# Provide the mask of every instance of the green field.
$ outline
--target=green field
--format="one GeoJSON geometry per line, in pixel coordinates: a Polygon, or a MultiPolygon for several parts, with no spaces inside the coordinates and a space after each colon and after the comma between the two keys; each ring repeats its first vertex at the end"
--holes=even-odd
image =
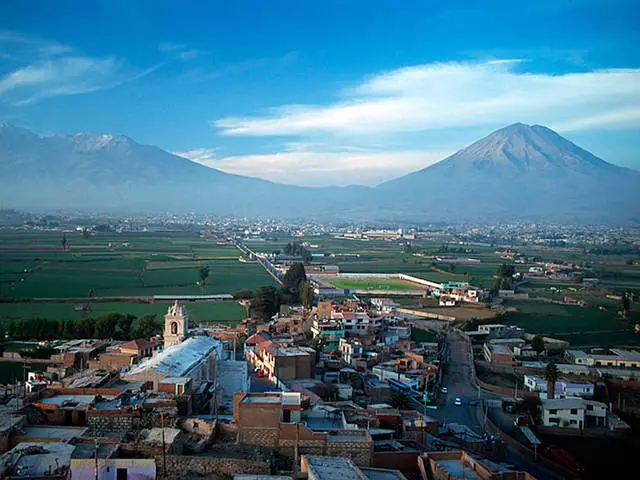
{"type": "Polygon", "coordinates": [[[530,333],[547,335],[567,340],[572,346],[591,345],[640,345],[640,335],[634,334],[632,321],[623,322],[616,314],[615,309],[610,309],[603,311],[596,308],[585,308],[577,306],[556,304],[528,301],[508,301],[506,305],[516,307],[518,312],[508,312],[498,322],[510,325],[515,325],[523,328],[530,333]]]}
{"type": "Polygon", "coordinates": [[[63,251],[60,232],[0,232],[0,298],[17,299],[86,297],[92,289],[94,296],[152,296],[158,294],[201,294],[203,290],[197,285],[200,266],[210,267],[206,293],[213,294],[231,293],[241,289],[254,289],[260,286],[274,284],[272,279],[258,264],[238,262],[240,251],[228,244],[221,245],[192,234],[173,235],[129,234],[96,234],[87,239],[76,233],[67,233],[67,250],[63,251]]]}
{"type": "MultiPolygon", "coordinates": [[[[0,303],[0,321],[10,321],[38,317],[60,320],[79,319],[83,313],[75,310],[75,303],[49,303],[31,302],[29,303],[0,303]]],[[[245,309],[238,302],[185,302],[184,304],[192,319],[199,323],[224,322],[236,322],[245,317],[245,309]]],[[[102,302],[91,304],[89,315],[95,317],[116,312],[123,314],[132,314],[140,317],[149,314],[156,314],[160,316],[165,314],[169,305],[168,303],[155,303],[102,302]]]]}
{"type": "Polygon", "coordinates": [[[342,289],[356,290],[357,289],[380,290],[419,290],[421,287],[405,280],[390,278],[349,278],[333,277],[328,279],[323,279],[324,281],[333,285],[337,288],[342,289]]]}

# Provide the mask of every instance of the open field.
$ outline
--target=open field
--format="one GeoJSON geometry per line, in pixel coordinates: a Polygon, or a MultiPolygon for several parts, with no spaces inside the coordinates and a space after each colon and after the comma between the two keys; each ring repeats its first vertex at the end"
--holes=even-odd
{"type": "MultiPolygon", "coordinates": [[[[0,321],[4,322],[36,317],[64,320],[77,319],[81,317],[82,313],[74,309],[76,304],[70,303],[32,302],[28,303],[0,303],[0,321]]],[[[245,317],[245,309],[238,302],[184,302],[185,307],[193,320],[199,323],[224,322],[236,322],[245,317]]],[[[140,317],[149,314],[156,314],[160,317],[166,313],[169,303],[152,303],[108,302],[94,303],[90,305],[89,316],[96,317],[110,313],[132,314],[140,317]]]]}
{"type": "Polygon", "coordinates": [[[67,250],[63,251],[61,243],[62,234],[58,232],[1,232],[0,237],[0,298],[20,299],[85,297],[92,290],[94,296],[151,296],[157,294],[198,294],[202,292],[198,284],[200,266],[208,266],[207,294],[229,293],[246,288],[250,289],[273,284],[273,280],[259,265],[239,262],[240,253],[235,247],[208,242],[196,235],[153,235],[141,233],[133,234],[96,234],[87,239],[76,233],[67,233],[67,250]]]}
{"type": "Polygon", "coordinates": [[[418,290],[424,288],[402,279],[392,278],[349,278],[339,277],[335,277],[323,277],[323,281],[332,285],[339,289],[360,290],[366,289],[371,290],[418,290]]]}
{"type": "Polygon", "coordinates": [[[544,303],[540,302],[508,301],[507,306],[515,307],[518,311],[505,313],[499,321],[506,324],[519,326],[525,328],[527,332],[552,336],[567,340],[574,346],[587,345],[640,345],[640,335],[633,333],[633,325],[631,321],[623,322],[616,314],[615,310],[611,309],[603,311],[595,308],[585,308],[577,306],[544,303]]]}

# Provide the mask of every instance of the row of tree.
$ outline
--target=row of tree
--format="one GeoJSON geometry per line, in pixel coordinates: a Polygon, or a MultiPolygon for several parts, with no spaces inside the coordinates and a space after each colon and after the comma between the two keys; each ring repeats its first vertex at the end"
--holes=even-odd
{"type": "Polygon", "coordinates": [[[284,254],[286,255],[293,256],[301,258],[304,263],[310,263],[312,259],[312,254],[299,242],[289,242],[284,248],[284,254]]]}
{"type": "Polygon", "coordinates": [[[138,338],[148,338],[159,333],[161,329],[156,320],[156,314],[143,316],[139,318],[134,315],[128,314],[111,313],[95,318],[90,317],[73,320],[55,320],[36,317],[13,322],[9,325],[8,332],[12,339],[21,340],[35,340],[76,339],[89,338],[128,340],[138,338]]]}
{"type": "Polygon", "coordinates": [[[513,288],[513,276],[515,273],[515,268],[513,264],[502,263],[497,269],[492,289],[495,296],[498,294],[499,290],[509,290],[513,288]]]}
{"type": "Polygon", "coordinates": [[[267,321],[279,311],[281,305],[287,305],[299,303],[308,308],[312,306],[314,295],[314,290],[312,284],[307,280],[305,269],[302,263],[298,262],[291,265],[282,280],[282,287],[278,289],[272,286],[267,286],[261,287],[254,292],[244,290],[234,293],[234,297],[239,298],[248,298],[251,293],[251,315],[255,318],[262,321],[267,321]]]}

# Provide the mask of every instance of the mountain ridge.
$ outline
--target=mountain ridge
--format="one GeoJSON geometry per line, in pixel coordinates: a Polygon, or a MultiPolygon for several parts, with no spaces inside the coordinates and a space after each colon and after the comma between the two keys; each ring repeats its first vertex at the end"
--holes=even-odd
{"type": "Polygon", "coordinates": [[[366,220],[380,218],[466,221],[523,218],[576,219],[583,221],[639,221],[640,213],[634,201],[636,191],[640,191],[640,172],[611,164],[585,150],[545,126],[517,123],[497,130],[435,164],[373,187],[304,187],[280,184],[263,179],[227,173],[192,161],[149,145],[139,144],[128,136],[86,132],[69,135],[40,136],[22,127],[0,123],[0,177],[4,179],[3,201],[11,200],[18,207],[74,208],[127,209],[157,211],[184,210],[236,215],[333,218],[366,220]]]}

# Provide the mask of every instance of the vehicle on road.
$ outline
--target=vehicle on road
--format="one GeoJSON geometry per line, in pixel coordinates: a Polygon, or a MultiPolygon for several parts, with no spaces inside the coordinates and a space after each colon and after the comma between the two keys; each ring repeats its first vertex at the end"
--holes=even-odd
{"type": "Polygon", "coordinates": [[[516,417],[514,420],[514,426],[517,427],[525,427],[529,425],[529,418],[526,416],[521,416],[523,415],[516,417]]]}
{"type": "Polygon", "coordinates": [[[476,400],[472,400],[468,402],[468,405],[471,406],[477,406],[479,402],[476,400]]]}
{"type": "Polygon", "coordinates": [[[454,401],[454,405],[457,406],[462,406],[463,403],[461,398],[460,397],[456,397],[454,401]]]}
{"type": "Polygon", "coordinates": [[[442,387],[440,391],[442,391],[440,392],[444,394],[448,393],[448,388],[446,387],[442,387]]]}

